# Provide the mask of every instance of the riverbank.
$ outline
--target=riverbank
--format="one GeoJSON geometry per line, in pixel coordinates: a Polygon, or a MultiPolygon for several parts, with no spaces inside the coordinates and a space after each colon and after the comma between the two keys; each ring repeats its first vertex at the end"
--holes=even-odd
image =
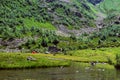
{"type": "Polygon", "coordinates": [[[37,68],[52,67],[56,67],[65,66],[69,66],[70,64],[70,62],[65,60],[52,59],[46,56],[41,56],[41,54],[37,54],[25,53],[1,53],[0,56],[0,69],[22,69],[27,68],[25,69],[30,68],[37,68]]]}
{"type": "Polygon", "coordinates": [[[69,66],[71,65],[70,62],[80,62],[89,63],[94,62],[96,65],[96,63],[100,63],[102,64],[107,63],[111,65],[115,66],[119,68],[120,64],[120,47],[117,47],[113,48],[108,48],[92,49],[80,50],[74,51],[70,51],[65,54],[67,55],[61,54],[56,54],[55,56],[52,54],[48,54],[38,53],[34,54],[28,53],[0,53],[0,69],[8,69],[25,68],[36,68],[41,67],[39,68],[46,67],[52,67],[65,66],[69,66]]]}

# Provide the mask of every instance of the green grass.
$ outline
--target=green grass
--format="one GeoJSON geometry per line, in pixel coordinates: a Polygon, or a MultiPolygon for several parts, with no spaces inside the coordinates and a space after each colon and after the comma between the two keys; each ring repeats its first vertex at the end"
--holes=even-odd
{"type": "MultiPolygon", "coordinates": [[[[22,19],[24,23],[24,26],[29,28],[33,27],[42,28],[50,30],[56,30],[55,25],[54,27],[51,23],[47,22],[44,22],[44,23],[36,21],[34,18],[24,18],[22,19]]],[[[18,27],[20,27],[19,25],[18,27]]]]}
{"type": "Polygon", "coordinates": [[[90,66],[92,65],[89,63],[80,63],[76,62],[78,63],[73,63],[72,66],[75,66],[79,68],[80,67],[84,67],[85,69],[85,67],[89,68],[102,69],[115,69],[115,67],[114,66],[109,64],[105,64],[99,63],[94,66],[90,66]]]}
{"type": "Polygon", "coordinates": [[[42,56],[39,54],[33,54],[25,53],[27,54],[19,53],[1,53],[0,56],[0,68],[3,69],[8,69],[23,68],[30,68],[45,67],[50,67],[65,66],[69,66],[70,64],[70,62],[65,60],[61,60],[53,59],[43,56],[42,56]],[[27,56],[28,58],[30,56],[36,59],[36,60],[31,61],[27,60],[27,56]]]}
{"type": "MultiPolygon", "coordinates": [[[[26,68],[43,67],[47,67],[64,66],[69,66],[71,61],[76,62],[83,62],[88,63],[94,61],[94,62],[103,63],[103,62],[108,63],[107,66],[105,67],[111,68],[111,66],[109,65],[108,64],[114,65],[114,66],[119,65],[120,61],[119,58],[120,60],[118,53],[120,53],[120,47],[117,47],[113,48],[102,48],[94,50],[90,49],[83,50],[71,51],[67,52],[67,55],[60,54],[56,54],[54,57],[53,54],[44,54],[40,53],[36,54],[24,53],[0,53],[0,68],[4,69],[19,68],[26,68]],[[27,57],[31,56],[37,60],[33,61],[29,61],[28,62],[27,57]],[[116,55],[118,55],[117,57],[116,59],[116,55]]],[[[96,66],[102,68],[103,65],[99,64],[96,66]]]]}
{"type": "Polygon", "coordinates": [[[116,11],[116,9],[119,13],[120,7],[119,8],[120,4],[119,0],[104,0],[104,1],[99,4],[101,5],[98,5],[101,11],[105,12],[106,13],[107,13],[113,10],[114,11],[116,11]]]}
{"type": "Polygon", "coordinates": [[[67,54],[68,55],[58,54],[55,56],[54,56],[51,54],[41,54],[39,55],[48,57],[61,59],[65,60],[69,60],[77,62],[89,62],[93,61],[98,62],[102,62],[100,63],[105,62],[111,64],[116,65],[116,54],[119,53],[120,53],[120,47],[116,47],[112,48],[101,48],[93,50],[91,49],[80,50],[68,51],[67,54]]]}
{"type": "Polygon", "coordinates": [[[120,53],[120,47],[115,47],[117,48],[102,48],[94,50],[90,49],[82,50],[70,51],[66,54],[74,56],[81,57],[85,60],[82,61],[88,60],[88,62],[93,61],[106,62],[110,63],[111,61],[111,64],[116,64],[116,54],[119,53],[120,53]]]}
{"type": "Polygon", "coordinates": [[[116,56],[116,63],[115,67],[120,69],[120,53],[117,53],[116,56]]]}

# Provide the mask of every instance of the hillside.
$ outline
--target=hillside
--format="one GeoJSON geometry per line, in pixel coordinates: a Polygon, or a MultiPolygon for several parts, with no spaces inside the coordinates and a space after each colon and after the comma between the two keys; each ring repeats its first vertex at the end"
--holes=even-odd
{"type": "Polygon", "coordinates": [[[9,49],[15,49],[18,51],[24,51],[24,49],[29,52],[36,49],[39,52],[45,52],[49,47],[50,46],[57,46],[58,48],[65,49],[62,51],[70,50],[83,49],[90,48],[103,47],[120,46],[120,38],[119,40],[120,32],[120,17],[118,13],[119,13],[119,7],[116,8],[117,0],[113,2],[112,0],[12,0],[14,1],[8,0],[0,0],[0,30],[0,51],[5,51],[3,50],[10,52],[9,49]],[[114,7],[110,5],[113,3],[114,7]]]}
{"type": "MultiPolygon", "coordinates": [[[[91,8],[93,8],[87,4],[89,3],[83,0],[81,1],[74,1],[76,0],[71,1],[61,0],[27,0],[13,0],[15,1],[7,0],[3,0],[0,2],[1,6],[0,5],[1,10],[0,15],[1,13],[1,17],[0,21],[2,26],[16,27],[20,27],[21,29],[21,26],[29,27],[33,26],[38,27],[36,26],[42,27],[47,27],[45,25],[43,26],[42,23],[48,23],[55,26],[56,27],[60,27],[58,26],[63,25],[65,26],[69,29],[79,29],[83,27],[88,27],[88,26],[92,27],[95,26],[93,21],[95,17],[95,14],[91,8]],[[28,24],[29,23],[31,24],[28,24]]],[[[53,28],[52,26],[51,28],[53,28]]]]}
{"type": "Polygon", "coordinates": [[[119,11],[120,13],[120,9],[119,5],[120,7],[119,3],[120,4],[119,0],[106,0],[102,1],[99,5],[97,5],[100,10],[101,11],[107,14],[116,13],[116,15],[119,11]]]}

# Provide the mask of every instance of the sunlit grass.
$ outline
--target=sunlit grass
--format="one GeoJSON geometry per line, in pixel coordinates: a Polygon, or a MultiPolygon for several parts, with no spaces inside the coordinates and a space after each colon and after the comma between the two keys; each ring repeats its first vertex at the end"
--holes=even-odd
{"type": "Polygon", "coordinates": [[[44,56],[42,56],[38,54],[33,54],[25,53],[27,54],[19,53],[1,53],[0,56],[0,68],[3,69],[19,68],[28,68],[43,67],[50,67],[65,66],[69,66],[70,64],[70,62],[65,60],[50,59],[44,56]],[[28,58],[30,56],[36,59],[37,60],[30,60],[32,61],[27,60],[27,56],[28,58]]]}
{"type": "MultiPolygon", "coordinates": [[[[66,66],[70,65],[70,63],[71,61],[76,62],[83,62],[88,63],[92,62],[99,63],[108,63],[112,65],[117,65],[115,64],[119,65],[119,56],[116,60],[116,54],[120,53],[120,47],[116,47],[118,48],[102,48],[94,50],[90,49],[83,50],[71,51],[67,52],[67,55],[60,54],[56,54],[55,56],[52,54],[47,54],[39,53],[35,54],[27,53],[0,53],[0,68],[24,68],[41,67],[47,67],[62,66],[66,66]],[[32,61],[28,61],[27,58],[28,57],[31,56],[37,60],[32,61]]],[[[97,67],[102,67],[105,65],[98,64],[97,67]]],[[[107,66],[111,68],[111,66],[110,65],[106,65],[107,68],[107,66]]]]}
{"type": "MultiPolygon", "coordinates": [[[[47,22],[44,22],[44,23],[36,21],[34,18],[25,18],[21,19],[24,21],[24,26],[29,28],[34,27],[46,29],[51,30],[56,30],[55,25],[54,27],[51,23],[47,22]]],[[[16,27],[18,28],[22,27],[20,26],[16,27]]]]}
{"type": "Polygon", "coordinates": [[[104,62],[108,62],[108,64],[110,59],[112,64],[116,64],[116,54],[119,53],[120,53],[120,47],[115,47],[117,48],[103,48],[92,50],[93,49],[79,50],[73,51],[69,51],[68,54],[69,55],[80,57],[86,58],[90,61],[95,61],[104,62]]]}
{"type": "Polygon", "coordinates": [[[106,11],[115,10],[119,11],[120,9],[120,7],[118,7],[120,3],[119,0],[113,0],[115,1],[111,0],[104,0],[104,1],[99,4],[101,5],[98,5],[102,11],[104,11],[106,13],[108,12],[106,11]]]}

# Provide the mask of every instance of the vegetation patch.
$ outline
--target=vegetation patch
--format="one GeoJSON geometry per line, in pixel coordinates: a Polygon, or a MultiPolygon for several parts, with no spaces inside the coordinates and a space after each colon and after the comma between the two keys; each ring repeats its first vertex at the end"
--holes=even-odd
{"type": "Polygon", "coordinates": [[[47,22],[44,22],[44,23],[36,21],[34,18],[25,18],[24,20],[23,18],[24,24],[24,26],[29,27],[27,28],[36,27],[50,30],[56,30],[55,25],[54,27],[51,23],[47,22]]]}
{"type": "Polygon", "coordinates": [[[80,63],[76,62],[71,65],[75,66],[79,68],[80,67],[84,67],[86,69],[92,69],[92,68],[100,70],[108,69],[112,69],[111,70],[116,68],[112,65],[105,63],[98,63],[94,66],[90,66],[92,65],[89,63],[80,63]]]}
{"type": "Polygon", "coordinates": [[[29,68],[44,67],[48,67],[65,66],[69,66],[71,61],[75,62],[79,62],[90,63],[89,65],[93,66],[90,64],[93,62],[98,65],[95,66],[102,67],[101,64],[105,64],[108,63],[115,66],[119,66],[120,65],[119,62],[120,62],[119,59],[120,59],[118,54],[116,54],[120,52],[120,48],[119,47],[117,48],[102,48],[94,50],[90,49],[75,51],[70,51],[65,54],[67,55],[59,54],[54,55],[52,54],[48,54],[38,53],[34,54],[26,53],[0,53],[0,67],[1,69],[5,69],[22,68],[29,68]]]}
{"type": "Polygon", "coordinates": [[[96,63],[97,62],[106,62],[110,64],[116,65],[116,57],[117,53],[119,53],[120,52],[120,48],[118,47],[114,48],[102,48],[93,50],[91,49],[79,50],[75,51],[71,51],[67,52],[67,54],[73,56],[82,57],[84,58],[82,59],[87,58],[89,62],[92,61],[96,63]]]}
{"type": "Polygon", "coordinates": [[[42,67],[40,68],[49,67],[54,67],[65,66],[69,66],[70,64],[70,62],[65,60],[50,59],[44,56],[42,56],[38,54],[33,54],[25,53],[27,54],[15,53],[1,53],[0,56],[0,68],[3,69],[12,69],[27,68],[25,69],[30,68],[37,68],[42,67]],[[27,58],[31,57],[33,59],[30,60],[27,58]]]}
{"type": "Polygon", "coordinates": [[[120,53],[117,53],[116,56],[116,62],[117,60],[115,67],[116,65],[116,68],[120,69],[120,53]]]}

